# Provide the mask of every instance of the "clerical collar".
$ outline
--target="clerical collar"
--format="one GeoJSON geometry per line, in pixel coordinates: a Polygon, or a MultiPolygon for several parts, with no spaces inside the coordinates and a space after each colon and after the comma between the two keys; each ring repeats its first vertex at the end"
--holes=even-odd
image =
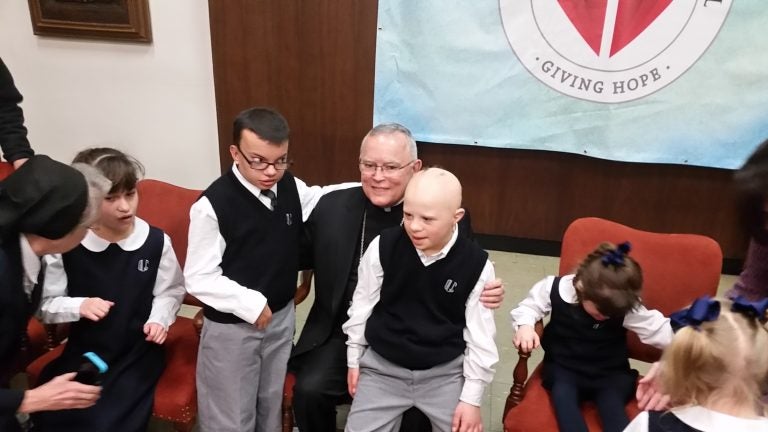
{"type": "Polygon", "coordinates": [[[384,211],[389,212],[394,208],[399,207],[403,208],[402,207],[404,199],[402,199],[399,201],[394,205],[390,207],[384,208],[384,211]]]}
{"type": "Polygon", "coordinates": [[[397,203],[394,205],[390,207],[382,207],[374,205],[369,199],[367,202],[369,208],[373,209],[377,209],[384,212],[389,213],[394,209],[402,208],[403,202],[403,200],[401,200],[397,203]]]}

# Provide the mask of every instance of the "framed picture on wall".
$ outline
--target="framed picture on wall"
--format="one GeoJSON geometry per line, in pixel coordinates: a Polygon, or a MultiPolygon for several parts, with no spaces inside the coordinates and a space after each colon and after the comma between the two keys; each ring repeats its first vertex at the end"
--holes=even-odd
{"type": "Polygon", "coordinates": [[[148,0],[28,0],[34,34],[44,36],[55,36],[120,40],[140,42],[151,42],[152,38],[148,0]]]}

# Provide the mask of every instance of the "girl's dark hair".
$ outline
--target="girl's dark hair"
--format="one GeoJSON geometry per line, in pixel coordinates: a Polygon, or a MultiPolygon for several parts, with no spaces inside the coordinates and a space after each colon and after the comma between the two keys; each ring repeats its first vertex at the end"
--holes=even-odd
{"type": "Polygon", "coordinates": [[[640,303],[640,294],[643,282],[642,271],[638,263],[611,243],[602,243],[580,263],[573,281],[576,288],[577,299],[580,303],[585,300],[593,302],[600,313],[612,318],[622,317],[637,307],[640,303]],[[609,254],[612,259],[605,259],[609,254]]]}
{"type": "Polygon", "coordinates": [[[135,189],[138,181],[143,177],[145,172],[144,167],[138,160],[114,148],[102,147],[104,148],[89,148],[78,153],[74,158],[73,163],[82,163],[90,165],[96,168],[108,179],[112,182],[112,187],[109,192],[110,194],[114,193],[130,191],[135,189]]]}
{"type": "Polygon", "coordinates": [[[735,173],[734,180],[739,196],[739,202],[743,224],[749,231],[750,235],[762,243],[768,243],[768,232],[766,228],[766,214],[765,210],[766,194],[768,190],[768,140],[761,143],[749,157],[742,167],[735,173]]]}

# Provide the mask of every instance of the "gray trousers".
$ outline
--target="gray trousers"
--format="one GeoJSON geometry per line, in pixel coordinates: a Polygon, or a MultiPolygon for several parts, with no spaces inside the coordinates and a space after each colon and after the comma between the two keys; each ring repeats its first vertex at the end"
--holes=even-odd
{"type": "Polygon", "coordinates": [[[278,432],[281,428],[281,416],[282,394],[295,325],[295,306],[291,303],[273,314],[272,319],[266,330],[259,330],[247,323],[223,324],[205,319],[199,347],[196,377],[200,430],[204,432],[278,432]]]}
{"type": "Polygon", "coordinates": [[[356,394],[351,407],[345,431],[350,432],[389,432],[398,430],[402,414],[408,409],[415,406],[427,416],[432,424],[433,431],[450,431],[453,417],[464,384],[463,369],[463,355],[445,363],[426,370],[410,370],[399,366],[387,360],[369,348],[360,360],[360,374],[356,394]]]}

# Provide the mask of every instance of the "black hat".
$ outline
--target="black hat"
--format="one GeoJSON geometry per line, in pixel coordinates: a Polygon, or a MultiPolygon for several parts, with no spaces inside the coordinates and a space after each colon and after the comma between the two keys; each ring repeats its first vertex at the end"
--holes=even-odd
{"type": "Polygon", "coordinates": [[[43,155],[36,155],[31,158],[17,170],[0,183],[0,231],[4,237],[13,232],[33,234],[50,239],[59,239],[71,232],[78,224],[86,208],[88,197],[88,187],[85,177],[78,170],[43,155]]]}

